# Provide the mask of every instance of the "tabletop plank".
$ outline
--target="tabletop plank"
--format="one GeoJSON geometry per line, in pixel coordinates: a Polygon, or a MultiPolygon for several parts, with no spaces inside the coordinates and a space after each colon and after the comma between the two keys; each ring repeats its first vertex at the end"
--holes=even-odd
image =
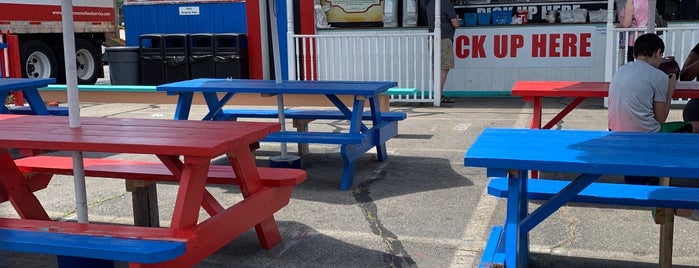
{"type": "Polygon", "coordinates": [[[619,175],[658,176],[693,178],[699,174],[699,153],[699,135],[688,133],[648,133],[571,130],[507,129],[490,128],[483,131],[464,156],[464,162],[466,166],[506,169],[517,169],[619,175]]]}
{"type": "Polygon", "coordinates": [[[36,88],[40,87],[44,87],[51,83],[55,83],[55,79],[53,78],[34,79],[24,78],[0,78],[0,90],[15,90],[30,87],[36,88]]]}
{"type": "Polygon", "coordinates": [[[350,95],[376,95],[386,91],[390,88],[398,86],[396,82],[343,81],[282,81],[282,83],[277,83],[273,80],[229,79],[219,79],[202,78],[165,84],[157,86],[157,91],[178,92],[234,92],[238,93],[287,94],[327,94],[350,95]]]}
{"type": "Polygon", "coordinates": [[[253,122],[176,121],[172,120],[146,119],[98,118],[81,117],[81,128],[71,130],[66,117],[53,117],[26,115],[0,115],[0,146],[7,148],[40,149],[49,150],[69,150],[126,153],[165,154],[180,154],[187,151],[193,155],[220,155],[233,145],[246,145],[266,137],[270,133],[281,129],[279,123],[253,122]]]}
{"type": "MultiPolygon", "coordinates": [[[[517,81],[512,88],[512,96],[533,97],[608,97],[609,82],[593,82],[571,81],[517,81]]],[[[673,97],[678,98],[699,98],[699,84],[695,81],[678,81],[673,97]]]]}

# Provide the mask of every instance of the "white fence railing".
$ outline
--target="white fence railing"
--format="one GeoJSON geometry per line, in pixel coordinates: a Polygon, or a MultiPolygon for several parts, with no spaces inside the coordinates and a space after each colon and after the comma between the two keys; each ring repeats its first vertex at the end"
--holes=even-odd
{"type": "Polygon", "coordinates": [[[294,65],[295,74],[291,74],[297,80],[327,80],[350,81],[396,81],[399,88],[417,88],[417,92],[410,95],[390,95],[390,101],[411,102],[434,102],[440,98],[434,94],[432,69],[433,33],[423,33],[387,34],[375,33],[364,33],[321,35],[293,35],[294,53],[294,65]]]}
{"type": "MultiPolygon", "coordinates": [[[[665,45],[664,56],[674,56],[680,67],[683,66],[684,62],[691,50],[699,41],[699,26],[683,27],[684,26],[674,27],[656,28],[656,33],[660,33],[665,45]]],[[[644,33],[646,28],[614,28],[614,47],[607,50],[609,54],[613,55],[612,74],[617,70],[617,68],[627,62],[627,57],[629,56],[628,45],[628,40],[644,33]]],[[[674,99],[672,104],[681,104],[686,103],[686,99],[674,99]]]]}

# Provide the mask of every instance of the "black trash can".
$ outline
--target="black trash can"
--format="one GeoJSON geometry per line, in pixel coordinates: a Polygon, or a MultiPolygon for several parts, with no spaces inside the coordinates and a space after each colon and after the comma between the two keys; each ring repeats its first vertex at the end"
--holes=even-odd
{"type": "Polygon", "coordinates": [[[189,34],[189,60],[190,76],[192,79],[199,78],[211,78],[215,77],[214,48],[214,35],[207,33],[202,33],[198,34],[189,34]]]}
{"type": "Polygon", "coordinates": [[[139,46],[119,46],[117,47],[107,47],[105,50],[105,54],[109,64],[110,85],[141,85],[141,68],[139,46]]]}
{"type": "Polygon", "coordinates": [[[245,79],[249,78],[248,52],[247,37],[245,34],[233,33],[223,33],[214,35],[215,43],[215,59],[215,78],[240,78],[245,79]]]}
{"type": "Polygon", "coordinates": [[[143,85],[159,85],[164,83],[164,69],[163,46],[162,34],[145,34],[139,36],[139,45],[141,61],[141,80],[143,85]]]}
{"type": "Polygon", "coordinates": [[[164,47],[163,52],[164,57],[165,81],[167,83],[181,81],[190,79],[188,43],[188,34],[165,34],[163,38],[164,47]]]}

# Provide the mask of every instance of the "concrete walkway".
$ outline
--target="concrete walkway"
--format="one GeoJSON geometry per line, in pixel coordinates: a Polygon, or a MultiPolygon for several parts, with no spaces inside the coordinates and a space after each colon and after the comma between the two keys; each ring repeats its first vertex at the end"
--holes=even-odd
{"type": "MultiPolygon", "coordinates": [[[[528,127],[532,108],[517,98],[463,98],[442,107],[416,104],[392,104],[392,110],[408,112],[408,119],[399,123],[399,136],[388,141],[388,161],[378,163],[373,152],[357,161],[354,187],[347,191],[339,191],[342,163],[337,146],[311,145],[311,153],[301,160],[310,178],[295,189],[291,203],[275,215],[283,237],[282,243],[270,251],[262,251],[253,231],[249,231],[220,250],[196,267],[476,267],[492,226],[503,222],[505,201],[487,195],[484,190],[487,183],[484,169],[463,167],[463,156],[469,146],[485,127],[528,127]]],[[[532,267],[657,267],[658,237],[659,226],[653,223],[649,210],[628,208],[575,205],[563,208],[531,232],[532,267]]],[[[87,179],[90,220],[132,224],[130,196],[121,180],[87,179]]],[[[83,103],[82,116],[145,118],[169,120],[174,116],[174,105],[83,103]]],[[[52,181],[48,188],[37,193],[53,219],[74,220],[72,177],[59,176],[52,181]]],[[[699,267],[699,223],[677,218],[674,263],[679,267],[699,267]]],[[[556,127],[564,129],[606,129],[606,112],[601,99],[587,100],[556,127]]],[[[52,267],[56,265],[54,256],[0,252],[0,267],[52,267]]],[[[158,184],[161,225],[168,225],[176,188],[168,184],[158,184]]],[[[239,191],[233,187],[210,186],[209,191],[227,201],[234,202],[240,198],[239,191]]],[[[267,165],[267,158],[279,153],[279,144],[263,143],[257,155],[259,165],[267,165]]],[[[311,129],[332,131],[347,129],[347,123],[339,121],[317,121],[310,124],[311,129]]],[[[545,118],[551,118],[554,112],[569,103],[570,99],[553,99],[546,102],[545,118]]],[[[0,204],[0,217],[17,217],[10,204],[0,204]]],[[[136,158],[141,156],[90,154],[89,156],[116,158],[136,158]]],[[[681,119],[681,108],[674,108],[671,114],[671,120],[681,119]]],[[[196,118],[204,114],[204,107],[198,106],[190,118],[196,118]]],[[[541,176],[566,176],[562,174],[545,173],[541,176]]],[[[290,143],[290,153],[297,149],[290,143]]]]}

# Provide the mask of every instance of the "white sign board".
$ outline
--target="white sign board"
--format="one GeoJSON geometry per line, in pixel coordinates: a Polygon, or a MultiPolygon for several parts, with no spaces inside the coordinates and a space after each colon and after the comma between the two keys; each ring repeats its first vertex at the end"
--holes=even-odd
{"type": "Polygon", "coordinates": [[[489,27],[465,28],[457,29],[454,41],[455,67],[460,68],[495,67],[570,67],[572,63],[579,67],[589,67],[595,64],[594,55],[596,43],[593,39],[596,31],[596,26],[574,25],[568,26],[562,25],[558,27],[528,27],[524,25],[513,32],[511,26],[505,31],[502,26],[489,27]]]}
{"type": "Polygon", "coordinates": [[[200,15],[200,11],[199,6],[182,6],[184,7],[179,7],[179,15],[200,15]]]}

